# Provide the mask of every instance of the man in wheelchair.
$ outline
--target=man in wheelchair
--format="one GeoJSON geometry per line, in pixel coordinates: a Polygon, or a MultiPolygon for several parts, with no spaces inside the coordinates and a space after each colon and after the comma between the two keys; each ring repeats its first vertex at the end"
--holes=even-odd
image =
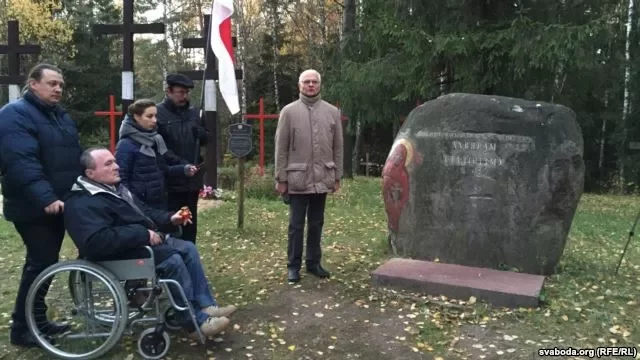
{"type": "MultiPolygon", "coordinates": [[[[72,188],[71,194],[65,203],[64,217],[68,232],[79,250],[81,258],[91,261],[100,261],[130,259],[149,257],[144,246],[151,246],[154,252],[157,273],[160,278],[177,280],[182,287],[196,316],[196,320],[204,336],[211,336],[224,330],[230,323],[228,317],[236,310],[235,306],[218,307],[210,289],[202,267],[197,249],[193,243],[166,235],[160,231],[169,232],[190,221],[181,216],[180,212],[173,213],[151,208],[133,196],[125,186],[120,184],[119,168],[112,153],[104,148],[89,148],[82,155],[80,161],[84,169],[84,175],[78,178],[72,188]]],[[[193,337],[197,336],[189,312],[178,312],[178,321],[193,337]]],[[[173,298],[180,302],[181,296],[171,288],[173,298]]]]}

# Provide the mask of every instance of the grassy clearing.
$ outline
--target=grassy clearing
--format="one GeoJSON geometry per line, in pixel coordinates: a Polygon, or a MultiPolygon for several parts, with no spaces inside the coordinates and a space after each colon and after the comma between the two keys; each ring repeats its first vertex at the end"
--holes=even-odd
{"type": "MultiPolygon", "coordinates": [[[[628,197],[584,195],[578,210],[558,273],[549,277],[545,283],[543,305],[536,309],[491,309],[484,304],[371,289],[369,273],[389,257],[386,242],[386,221],[380,195],[380,178],[359,178],[346,182],[340,192],[328,198],[325,222],[324,263],[333,273],[332,280],[342,295],[361,308],[387,310],[388,315],[403,323],[403,330],[396,337],[417,351],[448,359],[479,358],[531,359],[531,354],[540,347],[555,347],[640,346],[640,307],[636,299],[640,286],[637,280],[640,273],[640,244],[638,238],[633,239],[618,276],[613,273],[633,220],[640,207],[639,197],[628,197]],[[472,338],[469,333],[483,331],[484,336],[472,338]]],[[[266,198],[246,200],[245,230],[236,229],[236,201],[230,197],[221,207],[204,211],[200,217],[199,248],[209,276],[215,285],[218,298],[222,304],[233,303],[243,306],[262,303],[286,288],[286,247],[287,207],[279,201],[266,198]]],[[[5,320],[0,329],[8,334],[10,315],[24,257],[21,241],[10,224],[0,221],[0,240],[4,242],[0,263],[5,281],[0,283],[0,318],[5,320]]],[[[213,358],[217,354],[177,339],[169,352],[172,359],[213,358]]],[[[0,359],[27,359],[46,358],[39,350],[22,352],[8,344],[8,335],[0,338],[0,359]]],[[[110,358],[121,359],[136,351],[134,339],[125,339],[120,347],[110,354],[110,358]]],[[[271,359],[297,358],[286,345],[273,348],[271,359]]],[[[76,254],[70,241],[66,241],[64,255],[72,259],[76,254]]],[[[304,339],[290,339],[289,344],[299,342],[304,339]]]]}

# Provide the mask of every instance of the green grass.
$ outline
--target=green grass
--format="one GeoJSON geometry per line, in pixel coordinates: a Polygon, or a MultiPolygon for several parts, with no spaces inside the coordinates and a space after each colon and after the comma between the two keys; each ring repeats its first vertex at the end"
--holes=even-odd
{"type": "MultiPolygon", "coordinates": [[[[479,303],[474,305],[440,300],[432,297],[418,297],[380,291],[370,288],[370,272],[388,258],[386,220],[380,194],[381,181],[377,178],[358,178],[345,181],[340,192],[328,198],[323,242],[324,262],[333,272],[332,281],[336,281],[342,294],[355,300],[375,297],[371,302],[392,300],[414,311],[419,317],[408,322],[408,326],[418,329],[413,335],[402,334],[418,348],[446,358],[468,358],[467,349],[458,345],[462,329],[467,326],[486,326],[499,336],[518,337],[507,342],[513,347],[532,351],[544,345],[582,347],[622,345],[640,346],[640,307],[636,298],[640,290],[640,244],[634,236],[618,276],[614,276],[614,270],[636,213],[640,208],[640,198],[634,197],[583,195],[558,272],[546,279],[543,305],[536,309],[493,309],[479,303]]],[[[232,198],[220,207],[201,212],[198,247],[221,304],[233,302],[241,306],[263,302],[280,289],[285,280],[288,208],[280,201],[248,198],[245,203],[245,229],[237,230],[237,204],[232,198]]],[[[8,344],[8,325],[24,257],[23,246],[11,224],[0,220],[0,240],[3,244],[0,265],[5,280],[0,283],[0,319],[4,320],[0,328],[7,336],[0,337],[0,359],[34,359],[47,357],[37,350],[22,352],[8,344]]],[[[126,339],[108,358],[121,359],[136,351],[134,339],[126,339]]],[[[171,345],[172,359],[191,358],[195,350],[188,343],[171,345]]],[[[76,255],[71,241],[66,240],[63,255],[72,259],[76,255]]],[[[273,359],[284,358],[275,350],[273,359]]]]}

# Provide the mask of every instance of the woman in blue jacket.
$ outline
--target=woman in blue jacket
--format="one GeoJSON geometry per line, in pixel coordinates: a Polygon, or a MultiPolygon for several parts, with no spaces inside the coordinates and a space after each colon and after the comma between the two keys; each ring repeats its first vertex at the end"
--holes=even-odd
{"type": "Polygon", "coordinates": [[[120,128],[120,139],[117,145],[115,157],[120,169],[121,182],[135,195],[148,206],[167,211],[168,203],[166,183],[168,176],[193,176],[197,171],[197,167],[186,163],[177,156],[168,150],[162,137],[156,132],[157,122],[156,116],[157,112],[155,103],[151,100],[141,99],[130,105],[126,116],[120,128]]]}

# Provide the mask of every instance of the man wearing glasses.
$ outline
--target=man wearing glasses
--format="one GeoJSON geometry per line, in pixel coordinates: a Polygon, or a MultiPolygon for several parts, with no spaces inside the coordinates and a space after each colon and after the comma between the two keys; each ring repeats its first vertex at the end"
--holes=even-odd
{"type": "MultiPolygon", "coordinates": [[[[183,159],[185,164],[199,164],[203,162],[200,152],[200,146],[206,145],[207,139],[207,133],[197,108],[190,104],[189,93],[194,86],[193,81],[183,74],[169,74],[166,78],[167,87],[165,100],[157,105],[157,113],[158,133],[163,137],[168,149],[183,159]],[[199,146],[196,145],[199,140],[199,146]]],[[[188,206],[192,214],[192,224],[183,227],[183,232],[181,238],[195,243],[197,230],[197,206],[199,191],[203,184],[203,172],[199,172],[191,177],[172,177],[168,179],[168,197],[169,211],[176,211],[184,206],[188,206]]]]}
{"type": "Polygon", "coordinates": [[[321,241],[326,197],[328,193],[332,193],[339,190],[343,169],[343,145],[342,128],[339,111],[336,107],[321,99],[320,93],[321,85],[321,76],[317,71],[310,69],[302,72],[299,78],[299,100],[293,102],[284,107],[280,114],[275,137],[275,174],[277,191],[283,196],[289,198],[288,261],[288,281],[294,283],[300,281],[300,273],[305,223],[305,216],[307,220],[307,245],[305,263],[307,272],[321,278],[329,278],[331,274],[321,266],[321,241]]]}

